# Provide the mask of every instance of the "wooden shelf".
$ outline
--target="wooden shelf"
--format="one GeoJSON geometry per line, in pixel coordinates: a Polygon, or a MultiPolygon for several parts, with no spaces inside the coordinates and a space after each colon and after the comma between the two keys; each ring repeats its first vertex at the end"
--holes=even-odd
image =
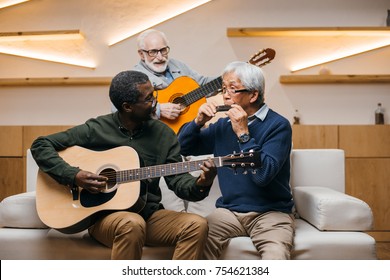
{"type": "Polygon", "coordinates": [[[3,42],[14,41],[37,40],[70,40],[83,39],[83,35],[80,32],[80,30],[56,30],[54,31],[44,31],[22,32],[0,32],[0,41],[3,42]]]}
{"type": "Polygon", "coordinates": [[[248,37],[271,36],[390,36],[390,27],[282,27],[274,28],[272,27],[268,28],[246,27],[242,28],[238,27],[227,28],[227,37],[248,37]]]}
{"type": "Polygon", "coordinates": [[[75,78],[66,77],[62,78],[18,78],[0,79],[0,87],[15,86],[95,86],[110,85],[112,77],[83,77],[75,78]]]}
{"type": "Polygon", "coordinates": [[[285,84],[315,84],[336,83],[390,83],[390,75],[280,75],[280,83],[285,84]]]}

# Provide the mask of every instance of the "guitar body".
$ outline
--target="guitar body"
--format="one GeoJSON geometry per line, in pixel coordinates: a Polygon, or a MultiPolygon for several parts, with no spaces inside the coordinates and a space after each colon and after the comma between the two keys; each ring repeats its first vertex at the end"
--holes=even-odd
{"type": "MultiPolygon", "coordinates": [[[[82,231],[90,226],[100,217],[111,212],[122,210],[128,210],[134,212],[141,211],[146,202],[146,190],[144,185],[140,186],[142,183],[138,181],[123,183],[113,191],[105,193],[92,194],[83,189],[78,188],[78,198],[74,200],[70,188],[58,183],[47,174],[39,170],[37,180],[36,198],[37,204],[37,210],[40,218],[45,224],[62,232],[67,233],[73,233],[82,231]]],[[[99,174],[106,169],[122,170],[138,168],[140,163],[139,157],[135,150],[130,147],[120,147],[105,151],[98,152],[75,146],[59,152],[60,156],[71,165],[80,167],[81,169],[93,172],[99,174]]]]}
{"type": "Polygon", "coordinates": [[[161,118],[161,120],[174,130],[177,134],[182,125],[193,120],[196,116],[199,108],[202,104],[206,102],[206,98],[204,97],[188,105],[186,103],[182,98],[184,96],[188,93],[198,88],[199,86],[197,82],[191,78],[186,76],[176,78],[166,89],[160,90],[159,89],[158,100],[159,103],[169,103],[182,104],[183,108],[178,118],[174,120],[170,120],[165,118],[161,118]]]}

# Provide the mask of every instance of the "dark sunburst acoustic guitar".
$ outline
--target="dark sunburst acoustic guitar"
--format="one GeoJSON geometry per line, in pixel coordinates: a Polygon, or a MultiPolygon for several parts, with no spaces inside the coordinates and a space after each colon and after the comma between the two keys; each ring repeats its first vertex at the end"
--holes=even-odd
{"type": "MultiPolygon", "coordinates": [[[[173,129],[177,133],[182,125],[193,120],[196,116],[201,105],[206,102],[206,97],[212,96],[218,94],[222,84],[222,77],[219,77],[206,84],[199,87],[198,83],[190,77],[184,76],[175,79],[166,89],[159,90],[158,101],[160,103],[168,103],[181,104],[182,110],[178,118],[171,120],[162,117],[161,120],[173,129]]],[[[261,50],[252,56],[248,63],[255,65],[260,67],[269,63],[275,58],[275,50],[268,48],[261,50]]]]}
{"type": "MultiPolygon", "coordinates": [[[[108,182],[105,190],[97,194],[93,194],[79,187],[70,188],[60,184],[47,174],[40,170],[38,172],[36,194],[37,211],[40,218],[46,225],[65,233],[76,233],[88,228],[100,217],[115,211],[125,210],[136,212],[142,210],[146,202],[147,184],[148,179],[190,172],[199,170],[205,160],[188,161],[152,166],[140,167],[140,159],[136,151],[131,147],[123,146],[103,151],[94,151],[77,146],[73,146],[58,153],[68,164],[108,177],[108,182]]],[[[250,170],[254,173],[260,166],[260,159],[259,152],[248,152],[211,158],[217,167],[229,167],[233,169],[243,169],[244,173],[250,170]]]]}

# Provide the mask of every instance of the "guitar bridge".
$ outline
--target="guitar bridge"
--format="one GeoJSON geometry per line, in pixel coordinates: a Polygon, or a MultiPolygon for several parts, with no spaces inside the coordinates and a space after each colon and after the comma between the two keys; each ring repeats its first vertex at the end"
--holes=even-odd
{"type": "Polygon", "coordinates": [[[73,200],[79,200],[79,188],[77,186],[73,186],[71,189],[71,193],[72,193],[73,200]]]}

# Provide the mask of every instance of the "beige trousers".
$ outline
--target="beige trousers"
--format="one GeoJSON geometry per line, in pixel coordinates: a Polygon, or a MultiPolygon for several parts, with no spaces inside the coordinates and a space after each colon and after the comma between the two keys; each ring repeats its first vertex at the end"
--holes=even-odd
{"type": "Polygon", "coordinates": [[[141,259],[142,255],[142,250],[144,245],[155,246],[175,246],[173,259],[180,260],[202,259],[204,247],[207,237],[208,228],[206,219],[198,215],[168,210],[157,210],[146,222],[139,214],[125,211],[116,212],[109,215],[96,222],[89,230],[90,235],[98,241],[108,247],[112,248],[111,259],[141,259]]]}
{"type": "Polygon", "coordinates": [[[295,229],[293,215],[279,212],[274,212],[258,213],[254,212],[244,213],[233,212],[224,208],[218,208],[207,217],[209,228],[209,233],[205,251],[205,259],[218,259],[228,244],[231,238],[239,236],[249,236],[260,255],[262,259],[273,260],[290,259],[290,254],[293,244],[294,231],[295,229]]]}

